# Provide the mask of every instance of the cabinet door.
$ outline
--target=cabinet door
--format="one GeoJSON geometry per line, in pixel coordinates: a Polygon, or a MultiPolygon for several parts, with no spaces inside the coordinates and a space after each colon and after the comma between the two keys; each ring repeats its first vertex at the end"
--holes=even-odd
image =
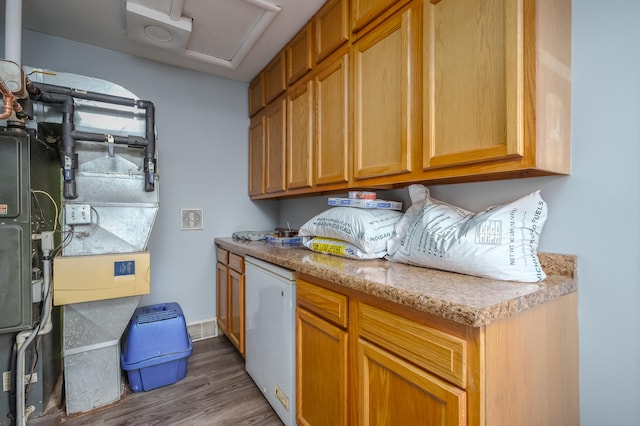
{"type": "Polygon", "coordinates": [[[316,171],[316,181],[317,185],[330,184],[339,184],[348,182],[349,164],[349,80],[348,54],[346,53],[329,60],[318,73],[315,79],[317,95],[316,136],[316,153],[315,157],[316,171]]]}
{"type": "Polygon", "coordinates": [[[424,169],[455,165],[473,163],[524,155],[522,41],[519,36],[522,32],[522,0],[496,0],[491,2],[472,0],[443,0],[438,2],[425,1],[423,22],[424,68],[423,165],[424,169]]]}
{"type": "Polygon", "coordinates": [[[416,89],[420,86],[415,74],[420,52],[418,45],[420,8],[410,8],[391,17],[363,37],[352,47],[353,77],[354,127],[353,133],[354,178],[358,179],[389,175],[405,174],[411,172],[412,166],[411,155],[415,145],[419,143],[419,94],[416,89]]]}
{"type": "Polygon", "coordinates": [[[250,84],[249,89],[249,116],[252,117],[263,108],[266,104],[264,89],[264,73],[259,73],[250,84]]]}
{"type": "Polygon", "coordinates": [[[358,371],[358,417],[361,425],[434,425],[459,426],[466,425],[466,395],[465,391],[447,383],[406,361],[360,338],[357,345],[358,371]]]}
{"type": "Polygon", "coordinates": [[[249,130],[249,196],[265,194],[265,163],[266,127],[265,129],[266,118],[264,114],[260,114],[252,118],[249,130]]]}
{"type": "Polygon", "coordinates": [[[283,50],[277,54],[267,66],[264,71],[265,77],[264,86],[265,84],[265,96],[267,104],[268,104],[275,99],[286,90],[287,85],[286,83],[285,50],[283,50]]]}
{"type": "Polygon", "coordinates": [[[266,185],[265,189],[267,193],[280,192],[286,190],[285,179],[285,173],[286,159],[285,155],[286,141],[286,98],[284,95],[271,103],[266,109],[265,119],[266,121],[266,166],[265,177],[266,185]]]}
{"type": "Polygon", "coordinates": [[[316,63],[319,63],[326,58],[333,52],[349,40],[349,25],[348,21],[349,13],[349,0],[328,0],[314,16],[315,38],[316,63]]]}
{"type": "Polygon", "coordinates": [[[227,334],[230,340],[244,357],[245,351],[245,324],[244,326],[245,314],[244,310],[245,304],[245,291],[244,274],[232,269],[228,269],[229,297],[229,324],[227,334]]]}
{"type": "Polygon", "coordinates": [[[348,337],[347,332],[327,322],[303,309],[297,308],[296,315],[296,404],[297,421],[299,425],[318,425],[334,426],[347,425],[348,408],[347,389],[347,347],[348,337]]]}
{"type": "Polygon", "coordinates": [[[363,27],[392,6],[399,6],[408,1],[409,0],[351,0],[351,25],[352,31],[356,32],[363,28],[363,27]]]}
{"type": "Polygon", "coordinates": [[[312,186],[313,162],[314,108],[313,80],[309,80],[289,89],[287,93],[287,177],[287,189],[307,188],[312,186]]]}
{"type": "Polygon", "coordinates": [[[217,262],[217,272],[216,276],[217,288],[217,323],[221,332],[226,333],[228,326],[228,313],[227,308],[228,304],[227,277],[228,269],[226,265],[220,262],[217,262]]]}
{"type": "Polygon", "coordinates": [[[312,24],[311,22],[301,29],[287,45],[286,49],[287,67],[287,79],[289,86],[297,81],[312,68],[312,53],[313,55],[312,43],[313,39],[312,24]]]}

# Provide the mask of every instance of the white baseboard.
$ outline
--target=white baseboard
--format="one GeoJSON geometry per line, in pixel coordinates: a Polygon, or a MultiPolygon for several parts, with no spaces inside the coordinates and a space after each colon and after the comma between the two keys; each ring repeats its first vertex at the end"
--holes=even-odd
{"type": "Polygon", "coordinates": [[[215,337],[217,337],[219,333],[215,317],[211,319],[208,319],[197,321],[187,324],[187,330],[193,342],[197,341],[215,337]]]}

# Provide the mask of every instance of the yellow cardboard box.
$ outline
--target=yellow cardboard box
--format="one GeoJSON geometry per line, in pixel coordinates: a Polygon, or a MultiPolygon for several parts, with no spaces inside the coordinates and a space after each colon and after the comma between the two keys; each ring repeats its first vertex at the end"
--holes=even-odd
{"type": "Polygon", "coordinates": [[[60,305],[146,294],[150,293],[150,255],[148,251],[139,252],[74,256],[58,256],[54,258],[53,273],[53,305],[60,305]]]}

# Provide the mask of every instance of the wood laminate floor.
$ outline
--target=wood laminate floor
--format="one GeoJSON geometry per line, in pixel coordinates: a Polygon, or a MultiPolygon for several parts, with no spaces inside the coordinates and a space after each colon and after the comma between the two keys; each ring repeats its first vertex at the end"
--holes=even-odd
{"type": "Polygon", "coordinates": [[[134,426],[145,425],[227,425],[231,426],[250,425],[262,426],[283,425],[280,420],[245,370],[243,359],[226,337],[222,336],[193,343],[193,353],[188,359],[188,367],[186,377],[180,381],[168,386],[145,392],[132,393],[128,387],[120,401],[110,406],[81,415],[67,416],[63,409],[49,410],[45,415],[28,419],[28,425],[100,425],[111,426],[130,425],[134,426]]]}

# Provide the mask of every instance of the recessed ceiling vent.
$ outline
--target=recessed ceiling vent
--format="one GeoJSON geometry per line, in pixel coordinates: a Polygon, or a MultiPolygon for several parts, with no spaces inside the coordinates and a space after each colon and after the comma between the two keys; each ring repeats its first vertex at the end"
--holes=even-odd
{"type": "Polygon", "coordinates": [[[140,0],[133,1],[127,0],[126,7],[128,38],[132,41],[180,52],[185,58],[234,69],[240,64],[281,10],[280,7],[267,0],[140,0]]]}
{"type": "Polygon", "coordinates": [[[130,1],[126,1],[126,17],[128,38],[133,41],[173,50],[179,50],[183,51],[186,47],[192,30],[192,19],[187,17],[181,17],[176,20],[172,19],[169,15],[157,10],[130,1]]]}

